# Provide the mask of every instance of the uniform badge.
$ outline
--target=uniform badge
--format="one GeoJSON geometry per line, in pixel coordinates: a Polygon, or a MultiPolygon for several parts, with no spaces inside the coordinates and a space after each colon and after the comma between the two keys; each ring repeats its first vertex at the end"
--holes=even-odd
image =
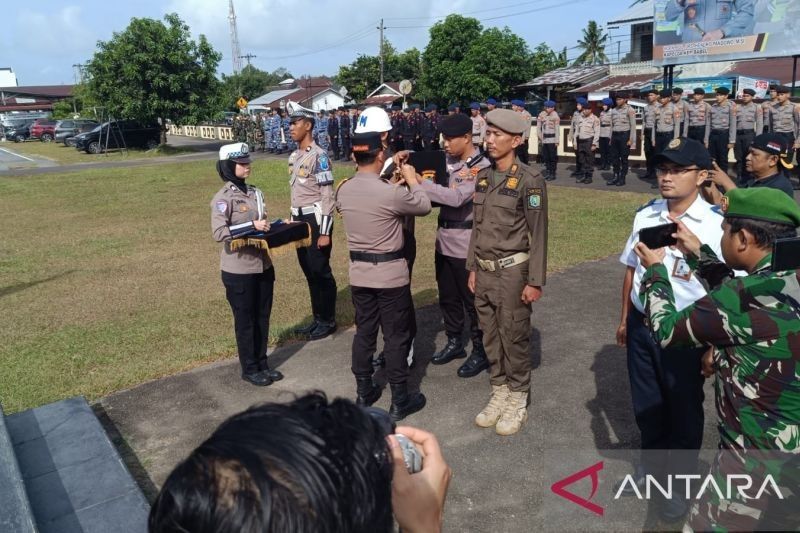
{"type": "Polygon", "coordinates": [[[527,204],[530,209],[541,209],[541,204],[542,188],[529,188],[526,192],[527,204]]]}
{"type": "Polygon", "coordinates": [[[425,170],[420,174],[423,179],[432,181],[435,178],[436,172],[435,170],[425,170]]]}
{"type": "Polygon", "coordinates": [[[680,137],[675,139],[671,140],[668,145],[668,149],[676,149],[681,146],[681,141],[680,137]]]}
{"type": "Polygon", "coordinates": [[[516,189],[518,185],[518,178],[514,177],[509,177],[506,182],[506,188],[512,190],[516,190],[516,189]]]}
{"type": "Polygon", "coordinates": [[[244,204],[239,206],[238,210],[243,213],[249,211],[249,207],[246,205],[244,204]]]}
{"type": "Polygon", "coordinates": [[[692,270],[683,258],[676,258],[676,260],[673,267],[672,276],[687,282],[691,280],[692,274],[692,270]]]}
{"type": "Polygon", "coordinates": [[[463,178],[467,176],[467,170],[464,168],[463,168],[458,172],[459,177],[463,178]]]}
{"type": "Polygon", "coordinates": [[[215,205],[217,210],[221,213],[225,213],[227,209],[227,203],[223,201],[217,201],[215,205]]]}
{"type": "Polygon", "coordinates": [[[472,167],[470,170],[471,175],[474,177],[476,177],[479,171],[480,170],[476,167],[472,167]]]}
{"type": "Polygon", "coordinates": [[[485,192],[488,188],[488,182],[487,178],[482,178],[478,183],[476,187],[476,191],[481,192],[485,192]]]}
{"type": "Polygon", "coordinates": [[[297,176],[301,178],[304,178],[308,176],[308,170],[305,166],[301,166],[297,172],[297,176]]]}
{"type": "Polygon", "coordinates": [[[322,154],[318,157],[318,161],[319,169],[322,171],[327,171],[331,169],[330,161],[327,155],[326,154],[322,154]]]}

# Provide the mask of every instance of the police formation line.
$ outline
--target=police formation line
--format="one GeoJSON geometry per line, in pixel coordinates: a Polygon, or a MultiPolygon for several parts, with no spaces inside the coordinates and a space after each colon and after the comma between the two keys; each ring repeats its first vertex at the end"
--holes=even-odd
{"type": "MultiPolygon", "coordinates": [[[[297,248],[298,259],[308,280],[315,320],[300,332],[317,339],[333,333],[336,286],[329,264],[335,210],[340,213],[348,243],[350,283],[357,327],[350,355],[357,403],[369,407],[383,392],[373,379],[377,366],[385,365],[392,396],[390,414],[397,421],[425,407],[426,399],[419,387],[412,388],[408,377],[417,360],[412,348],[416,327],[410,288],[414,261],[413,220],[440,204],[436,246],[436,274],[448,344],[431,359],[435,365],[466,357],[461,335],[467,319],[474,350],[458,374],[470,377],[489,369],[490,400],[474,419],[476,425],[507,436],[518,432],[528,417],[531,366],[529,351],[531,307],[541,296],[546,280],[548,202],[546,178],[515,155],[530,124],[519,112],[496,108],[485,115],[485,155],[476,148],[474,120],[458,112],[441,120],[449,181],[443,185],[422,178],[409,163],[409,152],[393,150],[391,117],[380,108],[365,109],[352,136],[352,153],[358,169],[334,189],[329,155],[313,141],[314,112],[298,108],[290,117],[290,134],[299,147],[289,157],[292,219],[310,226],[310,246],[297,248]],[[384,333],[384,353],[376,358],[377,333],[384,333]]],[[[800,453],[800,344],[800,277],[797,270],[773,268],[773,246],[778,239],[796,238],[800,209],[790,195],[763,180],[789,166],[789,145],[779,131],[755,137],[750,147],[751,161],[747,166],[760,179],[727,189],[717,206],[706,201],[704,192],[716,167],[701,140],[674,136],[652,160],[662,196],[639,209],[620,260],[625,266],[618,344],[626,346],[632,404],[644,451],[632,484],[641,487],[646,477],[665,471],[688,475],[695,473],[703,434],[703,373],[715,375],[721,451],[711,468],[713,474],[742,473],[753,450],[775,452],[769,459],[783,477],[778,483],[796,483],[800,453]],[[674,221],[673,247],[648,247],[640,231],[674,221]],[[674,455],[648,457],[647,450],[674,450],[674,455]]],[[[243,378],[262,386],[282,377],[266,363],[266,338],[275,277],[266,248],[230,246],[239,236],[271,231],[260,190],[246,184],[250,160],[246,143],[223,146],[217,168],[225,184],[212,202],[212,232],[222,244],[221,276],[233,314],[243,378]]],[[[765,512],[763,501],[720,501],[714,494],[692,503],[677,493],[661,504],[661,518],[671,522],[687,516],[692,529],[754,529],[765,512]]],[[[624,131],[616,142],[626,145],[632,133],[624,131]]],[[[596,137],[583,138],[578,127],[578,141],[598,142],[596,137]]],[[[637,490],[635,486],[622,486],[623,493],[637,490]]],[[[618,113],[629,116],[624,104],[618,113]]]]}

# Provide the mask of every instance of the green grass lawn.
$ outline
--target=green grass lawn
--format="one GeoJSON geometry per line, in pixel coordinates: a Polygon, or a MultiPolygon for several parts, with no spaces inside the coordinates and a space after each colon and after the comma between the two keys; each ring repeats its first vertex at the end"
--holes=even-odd
{"type": "MultiPolygon", "coordinates": [[[[91,398],[235,354],[232,319],[220,279],[218,245],[210,236],[210,200],[221,185],[210,161],[111,169],[88,169],[79,173],[0,177],[0,220],[6,232],[0,244],[0,333],[0,399],[7,410],[13,412],[81,393],[91,398]]],[[[550,187],[549,269],[551,273],[582,262],[619,252],[629,231],[635,209],[648,195],[550,187]]],[[[274,259],[277,281],[270,336],[273,344],[287,339],[293,326],[309,319],[310,309],[305,281],[293,253],[274,259]]],[[[417,221],[418,252],[413,285],[417,306],[436,301],[433,259],[436,214],[417,221]]],[[[270,217],[288,217],[288,175],[284,162],[257,161],[250,180],[265,191],[270,217]]],[[[340,222],[334,231],[333,265],[340,292],[337,320],[342,327],[352,324],[353,312],[348,289],[346,245],[340,222]]],[[[339,167],[335,174],[340,180],[348,171],[339,167]]]]}
{"type": "MultiPolygon", "coordinates": [[[[111,150],[103,154],[88,154],[82,151],[78,151],[73,147],[68,147],[61,143],[52,142],[46,143],[34,140],[18,143],[7,142],[0,143],[0,147],[26,156],[43,158],[51,160],[61,164],[90,163],[157,157],[195,152],[196,150],[189,146],[174,147],[167,144],[152,150],[148,150],[133,148],[129,149],[127,154],[117,150],[111,150]]],[[[20,163],[15,166],[21,167],[30,166],[26,163],[20,163]]]]}

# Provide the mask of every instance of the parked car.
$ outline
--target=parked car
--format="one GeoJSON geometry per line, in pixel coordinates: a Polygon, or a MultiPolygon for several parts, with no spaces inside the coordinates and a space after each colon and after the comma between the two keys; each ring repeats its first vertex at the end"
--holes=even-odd
{"type": "Polygon", "coordinates": [[[38,139],[44,142],[50,142],[54,140],[55,136],[55,128],[57,121],[52,119],[45,118],[41,118],[34,121],[30,128],[30,137],[34,139],[38,139]]]}
{"type": "Polygon", "coordinates": [[[34,121],[32,120],[15,120],[10,122],[9,126],[4,126],[4,134],[7,140],[17,142],[22,142],[26,140],[30,137],[30,127],[34,121]]]}
{"type": "Polygon", "coordinates": [[[64,143],[67,146],[74,146],[73,138],[77,134],[90,131],[99,125],[97,121],[85,119],[67,119],[58,121],[55,127],[55,141],[64,143]]]}
{"type": "Polygon", "coordinates": [[[161,127],[157,122],[147,123],[142,123],[132,120],[120,120],[104,123],[87,132],[81,133],[73,137],[76,149],[90,153],[102,153],[106,148],[113,149],[126,147],[131,148],[144,148],[151,149],[157,147],[160,142],[161,127]]]}

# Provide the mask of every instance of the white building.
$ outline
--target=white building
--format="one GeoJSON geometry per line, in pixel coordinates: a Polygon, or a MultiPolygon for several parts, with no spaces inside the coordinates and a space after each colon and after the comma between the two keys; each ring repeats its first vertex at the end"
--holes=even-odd
{"type": "Polygon", "coordinates": [[[18,82],[16,76],[14,73],[12,68],[8,67],[0,67],[0,87],[18,87],[18,82]]]}
{"type": "Polygon", "coordinates": [[[627,10],[606,22],[606,33],[608,37],[605,52],[611,63],[635,63],[653,60],[653,51],[654,13],[655,8],[654,0],[635,0],[627,10]]]}

